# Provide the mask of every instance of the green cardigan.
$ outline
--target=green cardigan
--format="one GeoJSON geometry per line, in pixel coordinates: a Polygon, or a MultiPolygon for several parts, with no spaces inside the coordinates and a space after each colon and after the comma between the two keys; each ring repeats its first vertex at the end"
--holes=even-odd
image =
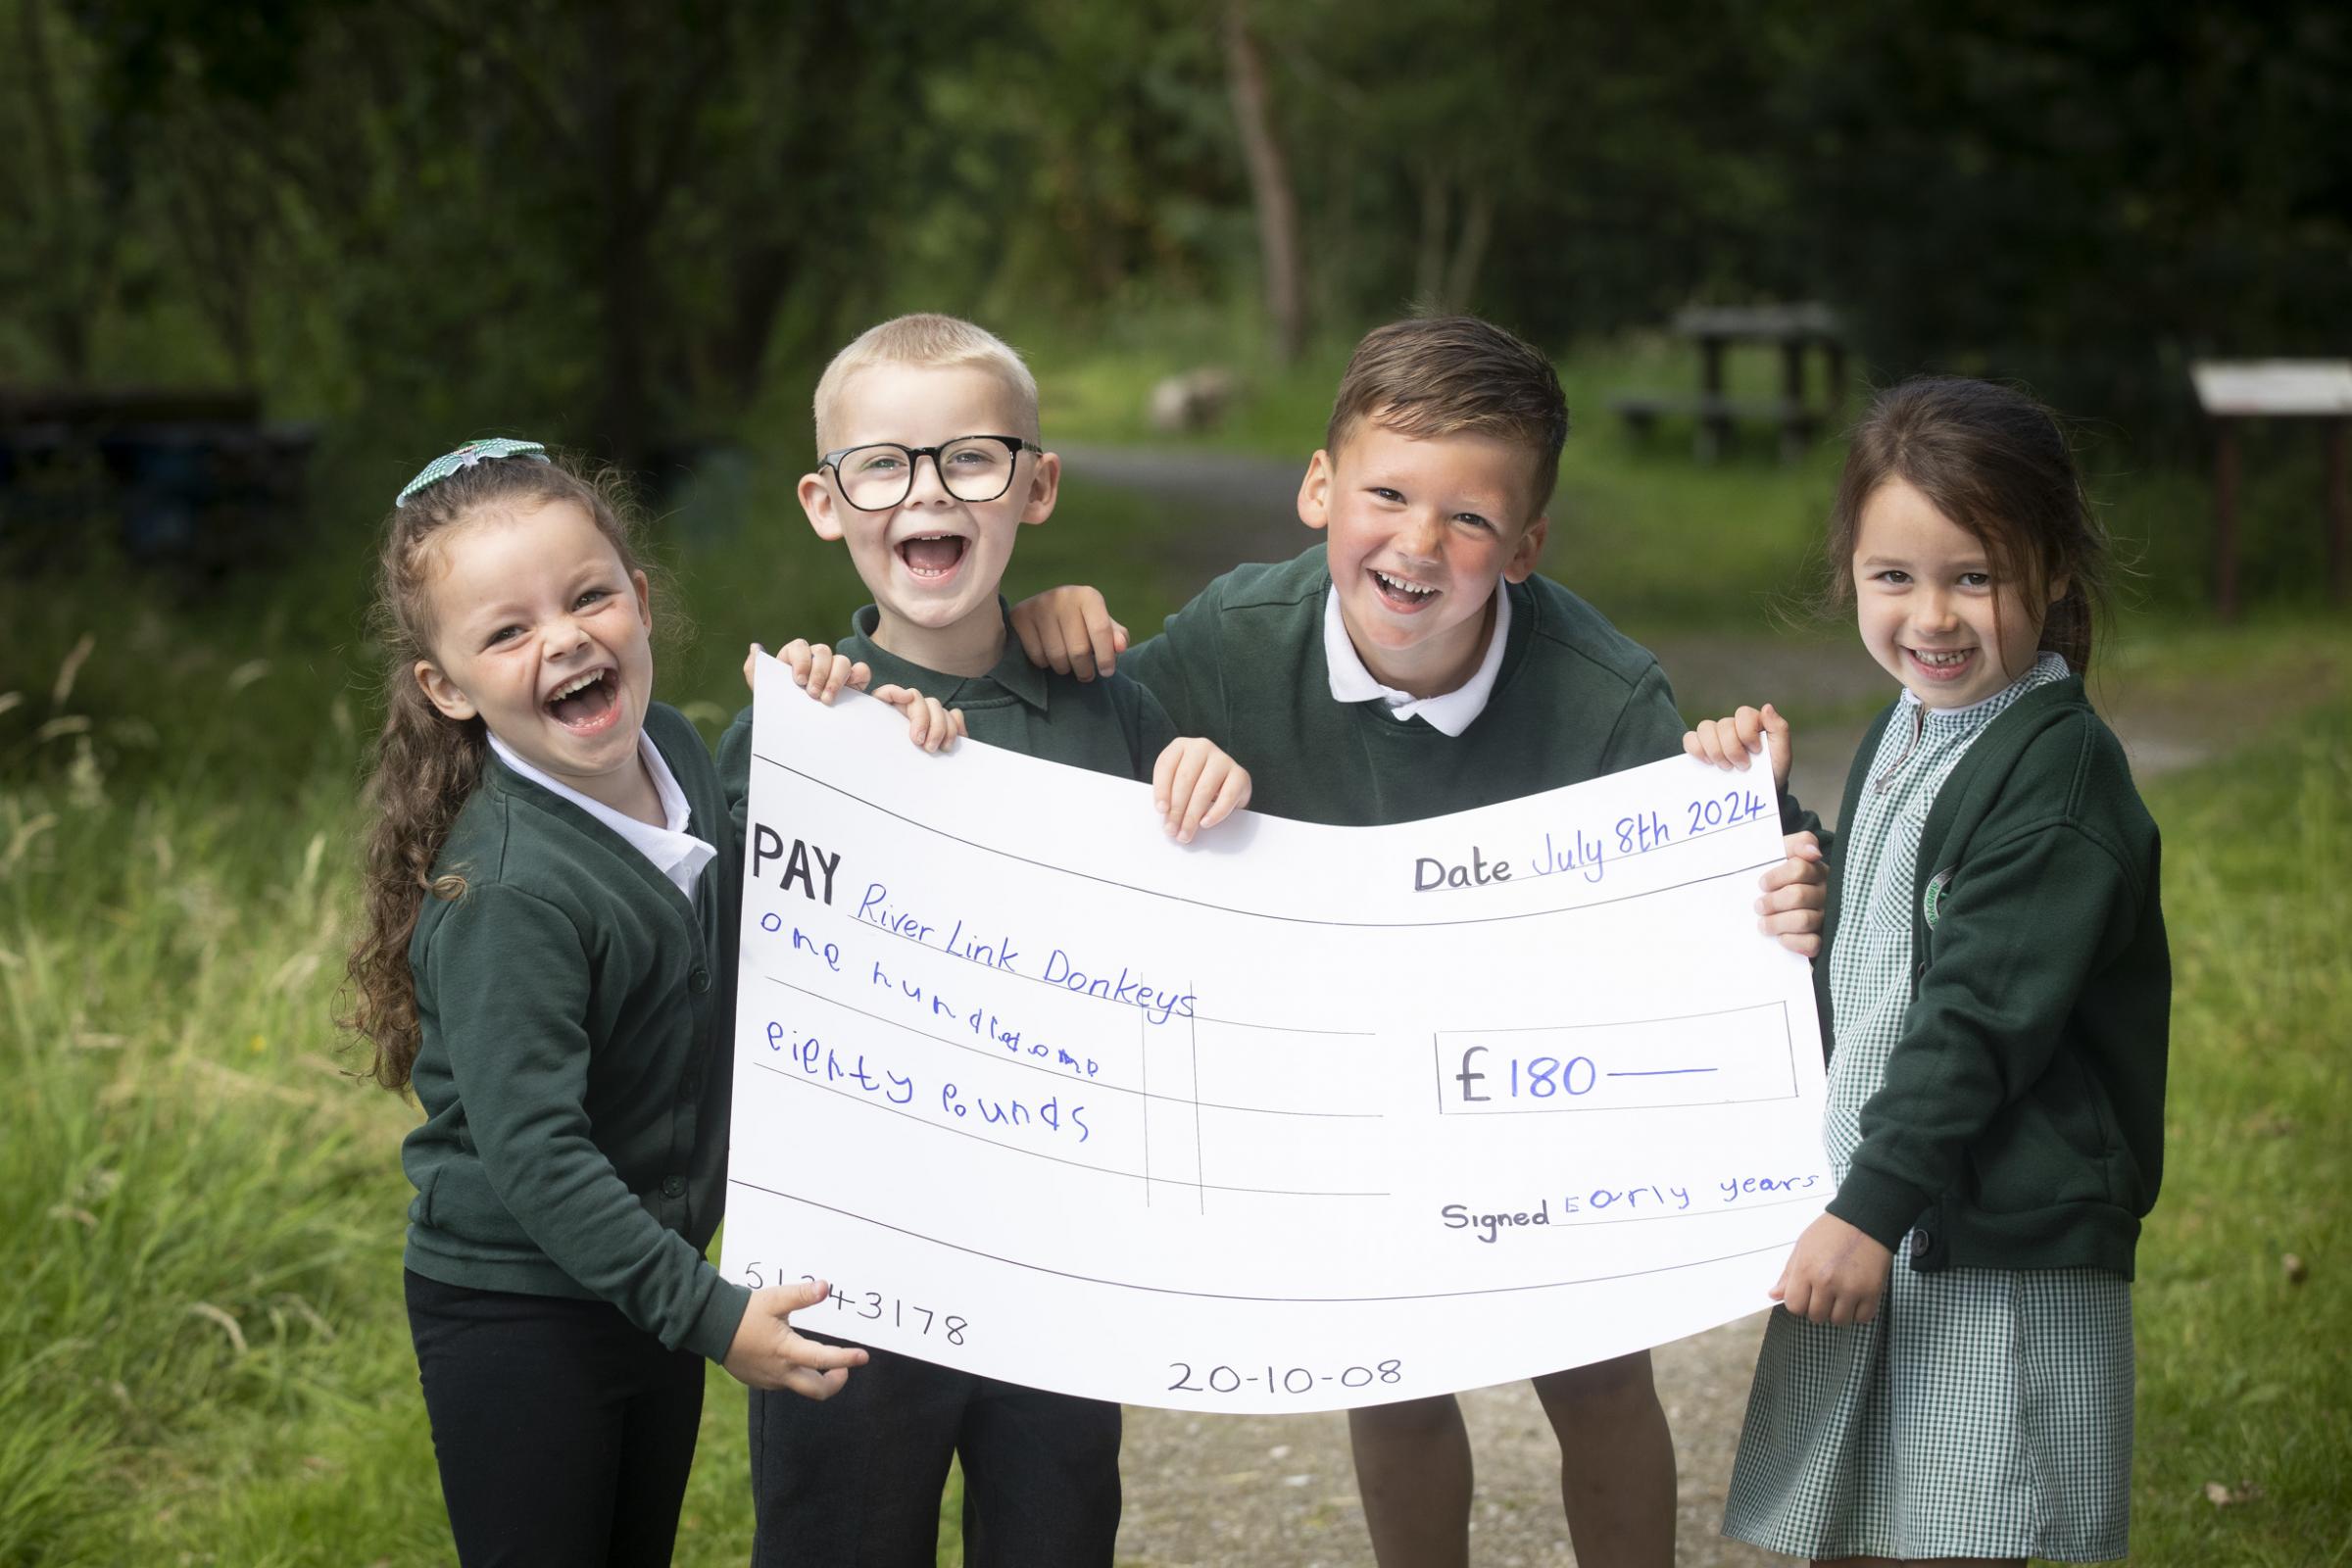
{"type": "Polygon", "coordinates": [[[686,795],[692,831],[718,847],[690,903],[643,855],[591,815],[486,756],[482,782],[461,812],[435,869],[466,878],[458,900],[426,899],[410,949],[422,1038],[412,1080],[427,1119],[404,1141],[403,1164],[416,1187],[405,1252],[408,1269],[449,1285],[610,1301],[665,1345],[722,1361],[750,1298],[703,1257],[723,1211],[741,861],[716,772],[697,732],[674,709],[654,705],[645,726],[686,795]]]}
{"type": "Polygon", "coordinates": [[[1251,810],[1332,825],[1380,825],[1453,812],[1515,799],[1680,754],[1684,725],[1656,660],[1575,595],[1543,577],[1504,586],[1513,610],[1502,659],[1488,706],[1460,736],[1451,738],[1417,716],[1397,721],[1379,700],[1342,704],[1331,697],[1323,628],[1330,579],[1324,547],[1318,544],[1287,564],[1245,565],[1220,577],[1117,663],[1158,697],[1181,733],[1214,740],[1252,773],[1251,810]]]}
{"type": "MultiPolygon", "coordinates": [[[[870,666],[873,687],[896,684],[910,687],[963,713],[969,738],[1018,754],[1148,783],[1158,756],[1179,735],[1154,696],[1122,671],[1106,679],[1084,681],[1033,665],[1008,630],[1000,662],[986,675],[961,677],[929,669],[894,656],[871,640],[879,612],[870,604],[853,614],[851,630],[834,651],[870,666]]],[[[716,761],[739,839],[745,830],[756,706],[746,705],[721,737],[716,761]]]]}
{"type": "MultiPolygon", "coordinates": [[[[1993,719],[1941,786],[1922,830],[1914,885],[1912,1000],[1883,1085],[1863,1106],[1853,1166],[1828,1209],[1891,1249],[1914,1228],[1913,1267],[2094,1268],[2131,1277],[2136,1237],[2159,1187],[2172,972],[2159,901],[2159,834],[2133,786],[2120,743],[2092,710],[2077,677],[2034,690],[1993,719]]],[[[1840,822],[1852,820],[1891,707],[1865,735],[1846,785],[1840,822]]],[[[1831,874],[1824,954],[1837,943],[1842,891],[1842,845],[1824,834],[1831,874]]],[[[1826,956],[1814,974],[1827,1050],[1836,1037],[1826,956]]],[[[1819,826],[1790,803],[1790,828],[1819,826]]]]}

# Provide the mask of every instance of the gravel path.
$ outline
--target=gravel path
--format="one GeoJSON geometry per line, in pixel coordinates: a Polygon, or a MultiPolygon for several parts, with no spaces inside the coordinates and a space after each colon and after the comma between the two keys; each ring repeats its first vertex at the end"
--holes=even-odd
{"type": "MultiPolygon", "coordinates": [[[[1345,1416],[1221,1416],[1134,1408],[1128,1410],[1122,1467],[1126,1495],[1118,1561],[1139,1568],[1331,1568],[1371,1563],[1371,1554],[1353,1480],[1345,1416]]],[[[1658,1388],[1675,1435],[1680,1480],[1677,1561],[1688,1568],[1738,1568],[1785,1561],[1716,1535],[1745,1393],[1763,1321],[1761,1314],[1654,1350],[1658,1388]]],[[[1461,1396],[1478,1469],[1472,1528],[1473,1562],[1483,1568],[1538,1568],[1574,1562],[1558,1498],[1558,1449],[1530,1384],[1476,1391],[1461,1396]]]]}
{"type": "MultiPolygon", "coordinates": [[[[1330,1568],[1372,1561],[1342,1416],[1222,1416],[1130,1408],[1121,1464],[1126,1495],[1118,1560],[1142,1568],[1249,1564],[1256,1568],[1330,1568]]],[[[1171,548],[1171,565],[1207,578],[1241,561],[1286,559],[1308,542],[1292,510],[1300,466],[1267,458],[1060,447],[1072,472],[1196,510],[1201,523],[1171,548]]],[[[1763,1315],[1759,1314],[1654,1350],[1657,1384],[1674,1434],[1679,1467],[1678,1563],[1694,1568],[1785,1563],[1788,1560],[1721,1539],[1717,1532],[1763,1315]]],[[[1557,1494],[1558,1449],[1530,1386],[1521,1384],[1462,1396],[1477,1464],[1472,1561],[1484,1568],[1530,1568],[1573,1562],[1557,1494]]],[[[1792,692],[1825,712],[1854,714],[1886,691],[1886,677],[1848,638],[1822,642],[1683,635],[1651,644],[1686,698],[1718,702],[1740,693],[1792,692]]],[[[2223,738],[2193,716],[2229,712],[2228,704],[2135,701],[2129,691],[2097,694],[2142,777],[2202,760],[2223,738]]],[[[1849,719],[1811,725],[1791,782],[1798,798],[1832,815],[1862,724],[1849,719]]]]}

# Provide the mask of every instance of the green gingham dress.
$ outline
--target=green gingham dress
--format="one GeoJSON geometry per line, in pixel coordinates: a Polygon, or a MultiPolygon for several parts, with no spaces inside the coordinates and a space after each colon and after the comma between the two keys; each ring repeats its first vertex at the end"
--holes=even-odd
{"type": "MultiPolygon", "coordinates": [[[[1860,1326],[1815,1325],[1776,1308],[1768,1318],[1727,1502],[1724,1534],[1776,1551],[1806,1557],[2112,1559],[2126,1554],[2134,1366],[2129,1281],[2094,1269],[1913,1271],[1904,1239],[1877,1318],[1860,1326]]],[[[1907,692],[1886,731],[1845,837],[1842,911],[1829,975],[1836,1026],[1823,1136],[1835,1177],[1842,1183],[1860,1139],[1859,1118],[1901,1036],[1910,996],[1915,861],[1922,829],[1937,791],[1968,747],[1995,716],[2031,689],[2066,677],[2064,661],[2045,653],[2028,674],[1996,696],[1958,711],[1924,709],[1907,692]]]]}

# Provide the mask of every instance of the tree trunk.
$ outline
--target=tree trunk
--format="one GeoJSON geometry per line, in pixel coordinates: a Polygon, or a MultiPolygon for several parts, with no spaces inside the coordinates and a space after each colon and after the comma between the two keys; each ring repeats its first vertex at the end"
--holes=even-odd
{"type": "Polygon", "coordinates": [[[1412,300],[1415,309],[1441,315],[1447,311],[1446,278],[1448,213],[1448,185],[1435,164],[1424,164],[1419,172],[1418,184],[1420,215],[1419,238],[1416,255],[1412,300]]]}
{"type": "Polygon", "coordinates": [[[1492,237],[1494,202],[1486,191],[1473,191],[1465,201],[1462,224],[1446,270],[1445,292],[1446,310],[1454,312],[1468,311],[1473,305],[1478,276],[1492,237]]]}
{"type": "Polygon", "coordinates": [[[66,152],[68,134],[55,89],[55,64],[49,51],[43,0],[22,0],[20,44],[24,53],[37,145],[34,160],[48,212],[39,215],[40,197],[27,205],[47,221],[27,225],[33,249],[49,252],[44,259],[51,280],[69,280],[36,307],[39,329],[61,375],[72,382],[85,379],[89,368],[92,321],[113,270],[113,244],[103,237],[108,225],[86,220],[66,152]]]}
{"type": "Polygon", "coordinates": [[[1296,198],[1286,161],[1270,121],[1264,75],[1257,45],[1250,30],[1247,0],[1228,0],[1224,20],[1224,38],[1230,97],[1249,173],[1260,243],[1265,306],[1270,318],[1277,361],[1285,366],[1296,361],[1304,346],[1305,326],[1296,198]]]}

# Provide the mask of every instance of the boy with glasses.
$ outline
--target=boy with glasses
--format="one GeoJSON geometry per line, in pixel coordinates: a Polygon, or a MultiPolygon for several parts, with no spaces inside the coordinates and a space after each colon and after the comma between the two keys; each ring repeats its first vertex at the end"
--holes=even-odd
{"type": "MultiPolygon", "coordinates": [[[[1167,832],[1186,841],[1247,803],[1250,776],[1207,740],[1180,738],[1157,700],[1125,676],[1088,683],[1034,666],[1008,635],[999,587],[1019,528],[1046,522],[1055,505],[1060,462],[1041,445],[1035,382],[1014,351],[988,332],[954,318],[918,314],[872,327],[836,356],[815,389],[818,468],[800,479],[799,498],[818,537],[844,543],[875,602],[853,616],[853,632],[815,668],[801,644],[785,652],[811,694],[828,700],[843,684],[892,684],[931,698],[909,704],[917,728],[941,722],[940,703],[954,707],[956,732],[1039,758],[1150,782],[1167,832]]],[[[759,1566],[798,1563],[932,1568],[940,1496],[952,1457],[960,1457],[965,1481],[964,1562],[975,1565],[1110,1564],[1118,1520],[1120,1412],[1116,1404],[1037,1391],[876,1349],[851,1385],[826,1403],[754,1395],[749,1415],[759,1566]]],[[[739,814],[749,787],[753,711],[747,707],[720,742],[720,772],[739,814]]]]}

